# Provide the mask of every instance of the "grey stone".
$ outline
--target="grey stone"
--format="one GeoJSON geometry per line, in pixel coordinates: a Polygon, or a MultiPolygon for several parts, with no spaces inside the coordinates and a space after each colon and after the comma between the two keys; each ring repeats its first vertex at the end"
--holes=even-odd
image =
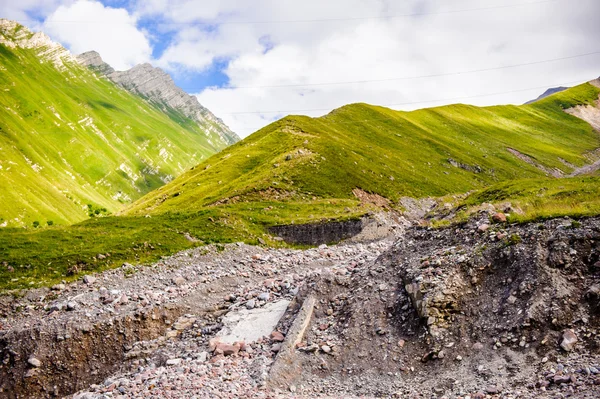
{"type": "Polygon", "coordinates": [[[93,276],[89,275],[85,275],[83,278],[83,282],[86,284],[90,285],[94,283],[96,280],[97,279],[93,276]]]}
{"type": "Polygon", "coordinates": [[[205,362],[208,358],[208,352],[204,351],[200,353],[197,358],[199,362],[205,362]]]}
{"type": "Polygon", "coordinates": [[[41,361],[33,356],[29,358],[27,362],[28,362],[28,364],[35,368],[37,368],[41,367],[41,361]]]}
{"type": "Polygon", "coordinates": [[[279,321],[286,311],[289,303],[286,299],[281,301],[271,302],[262,307],[250,310],[246,309],[231,312],[224,316],[222,322],[224,327],[216,334],[222,343],[232,344],[238,342],[252,343],[265,336],[270,336],[271,332],[274,331],[279,321]]]}
{"type": "Polygon", "coordinates": [[[262,301],[268,301],[270,298],[270,293],[266,292],[264,292],[258,295],[258,299],[262,301]]]}

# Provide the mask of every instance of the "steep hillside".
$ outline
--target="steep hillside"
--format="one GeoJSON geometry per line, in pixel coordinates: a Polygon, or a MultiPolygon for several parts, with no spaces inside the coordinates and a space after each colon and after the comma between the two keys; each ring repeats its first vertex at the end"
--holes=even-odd
{"type": "Polygon", "coordinates": [[[33,33],[13,21],[0,20],[0,226],[30,226],[35,222],[60,224],[78,222],[92,215],[114,212],[133,200],[171,180],[185,170],[207,158],[227,145],[216,132],[203,129],[180,113],[172,111],[167,115],[144,100],[120,88],[79,64],[69,52],[42,33],[33,33]]]}
{"type": "Polygon", "coordinates": [[[457,105],[407,113],[361,104],[344,107],[323,118],[289,117],[273,124],[198,165],[167,185],[147,195],[127,209],[124,215],[88,220],[77,225],[56,227],[40,230],[0,229],[0,289],[47,285],[77,278],[80,274],[119,266],[126,262],[137,264],[152,261],[181,250],[213,243],[240,242],[278,246],[285,245],[271,226],[316,223],[333,220],[353,223],[364,215],[386,207],[403,211],[410,201],[401,197],[441,197],[426,201],[444,205],[434,209],[433,223],[449,224],[494,204],[499,210],[512,205],[511,219],[519,222],[566,215],[576,217],[600,214],[599,178],[567,177],[596,161],[594,149],[600,147],[599,135],[583,118],[593,122],[598,109],[594,107],[600,89],[590,84],[585,84],[527,106],[503,106],[483,108],[457,105]],[[477,189],[468,197],[464,193],[477,189]]]}
{"type": "Polygon", "coordinates": [[[588,123],[563,111],[578,106],[580,110],[595,105],[600,89],[590,84],[584,84],[527,106],[500,106],[481,108],[461,104],[409,112],[402,112],[364,104],[348,105],[320,118],[290,116],[268,126],[235,145],[205,161],[169,184],[149,194],[131,206],[126,213],[140,215],[192,211],[216,204],[250,202],[267,198],[291,201],[318,198],[377,200],[363,193],[378,194],[393,207],[401,197],[442,196],[451,193],[460,193],[508,180],[549,176],[562,177],[593,161],[592,151],[600,146],[600,136],[588,123]]]}
{"type": "Polygon", "coordinates": [[[202,129],[218,135],[219,140],[231,145],[241,139],[233,132],[219,119],[199,103],[196,97],[188,94],[178,87],[166,72],[147,63],[138,65],[127,71],[116,71],[109,65],[105,63],[97,52],[91,51],[77,56],[78,62],[89,67],[130,92],[142,96],[165,112],[178,112],[199,124],[202,129]]]}

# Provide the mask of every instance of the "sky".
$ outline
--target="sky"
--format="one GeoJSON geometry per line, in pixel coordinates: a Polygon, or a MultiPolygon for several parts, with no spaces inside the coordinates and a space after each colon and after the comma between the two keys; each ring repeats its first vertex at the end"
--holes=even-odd
{"type": "Polygon", "coordinates": [[[43,31],[76,54],[94,49],[117,70],[127,69],[139,63],[148,62],[167,71],[181,88],[198,97],[199,101],[243,137],[288,114],[320,116],[348,103],[362,102],[406,110],[460,102],[478,105],[519,104],[536,97],[549,87],[574,85],[600,76],[600,0],[213,0],[0,0],[0,17],[16,20],[36,31],[43,31]]]}

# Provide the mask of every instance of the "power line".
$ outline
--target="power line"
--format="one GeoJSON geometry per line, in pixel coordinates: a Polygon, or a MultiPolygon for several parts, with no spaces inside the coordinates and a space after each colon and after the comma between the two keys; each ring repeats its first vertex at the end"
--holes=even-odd
{"type": "MultiPolygon", "coordinates": [[[[380,79],[349,81],[315,83],[299,84],[275,85],[249,86],[223,87],[219,89],[248,89],[271,88],[286,88],[303,87],[326,86],[358,84],[410,80],[429,78],[463,75],[467,74],[500,70],[548,63],[600,54],[600,50],[592,52],[576,55],[557,58],[510,65],[495,67],[462,71],[436,74],[411,76],[403,77],[380,79]]],[[[183,89],[188,92],[203,89],[205,88],[188,88],[183,89]]]]}
{"type": "MultiPolygon", "coordinates": [[[[424,12],[410,13],[387,16],[353,17],[343,18],[306,19],[286,20],[248,21],[239,21],[183,22],[156,22],[157,25],[185,25],[189,26],[198,25],[253,25],[276,24],[303,23],[335,22],[350,21],[375,20],[386,20],[411,17],[454,14],[466,12],[472,12],[492,10],[512,8],[549,3],[554,3],[563,0],[542,0],[523,3],[472,8],[433,12],[424,12]]],[[[96,24],[117,24],[114,22],[103,21],[65,20],[49,20],[44,23],[73,23],[96,24]]],[[[16,22],[39,22],[38,20],[28,19],[23,19],[16,22]]],[[[123,24],[128,24],[124,21],[123,24]]]]}
{"type": "MultiPolygon", "coordinates": [[[[482,94],[477,95],[449,98],[443,98],[409,102],[380,104],[380,106],[388,107],[392,107],[408,105],[414,105],[433,102],[441,102],[462,100],[466,99],[477,98],[500,95],[536,90],[545,89],[549,87],[568,85],[582,82],[579,79],[578,81],[574,81],[527,88],[515,90],[482,94]]],[[[224,113],[219,113],[222,115],[265,114],[284,114],[298,112],[309,112],[328,111],[336,108],[334,106],[329,108],[302,109],[290,110],[266,111],[244,111],[224,113]]]]}

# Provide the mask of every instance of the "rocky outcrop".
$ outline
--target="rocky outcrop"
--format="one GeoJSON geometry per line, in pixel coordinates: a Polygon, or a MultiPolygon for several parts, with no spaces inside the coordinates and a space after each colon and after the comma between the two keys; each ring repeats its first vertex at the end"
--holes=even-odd
{"type": "Polygon", "coordinates": [[[59,44],[54,42],[45,34],[41,32],[34,33],[25,27],[14,21],[4,19],[0,19],[0,44],[4,45],[10,48],[19,48],[32,49],[36,50],[38,56],[42,62],[52,62],[60,71],[65,69],[65,62],[73,62],[75,59],[68,50],[59,44]]]}
{"type": "Polygon", "coordinates": [[[76,58],[79,63],[86,66],[102,75],[109,75],[116,71],[108,64],[103,61],[99,53],[95,51],[91,51],[78,55],[76,58]]]}
{"type": "Polygon", "coordinates": [[[392,212],[382,212],[378,213],[366,215],[359,219],[353,219],[342,221],[326,221],[318,223],[273,226],[269,228],[270,232],[286,242],[291,244],[316,245],[337,243],[343,240],[347,240],[350,242],[369,242],[399,236],[410,223],[404,218],[392,212]]]}
{"type": "Polygon", "coordinates": [[[104,62],[97,52],[93,51],[78,55],[77,59],[81,64],[89,67],[125,89],[146,99],[162,109],[169,108],[176,110],[188,118],[196,122],[209,133],[216,133],[227,146],[241,140],[238,136],[226,126],[222,120],[218,118],[207,109],[200,104],[196,97],[188,94],[176,85],[170,76],[160,68],[156,68],[147,63],[138,65],[126,71],[115,71],[111,66],[104,62]]]}
{"type": "Polygon", "coordinates": [[[286,242],[295,244],[312,245],[329,244],[338,242],[342,240],[350,238],[357,235],[363,231],[363,219],[357,220],[351,220],[336,222],[330,222],[295,225],[287,225],[275,226],[268,228],[271,233],[280,237],[286,242]]]}

